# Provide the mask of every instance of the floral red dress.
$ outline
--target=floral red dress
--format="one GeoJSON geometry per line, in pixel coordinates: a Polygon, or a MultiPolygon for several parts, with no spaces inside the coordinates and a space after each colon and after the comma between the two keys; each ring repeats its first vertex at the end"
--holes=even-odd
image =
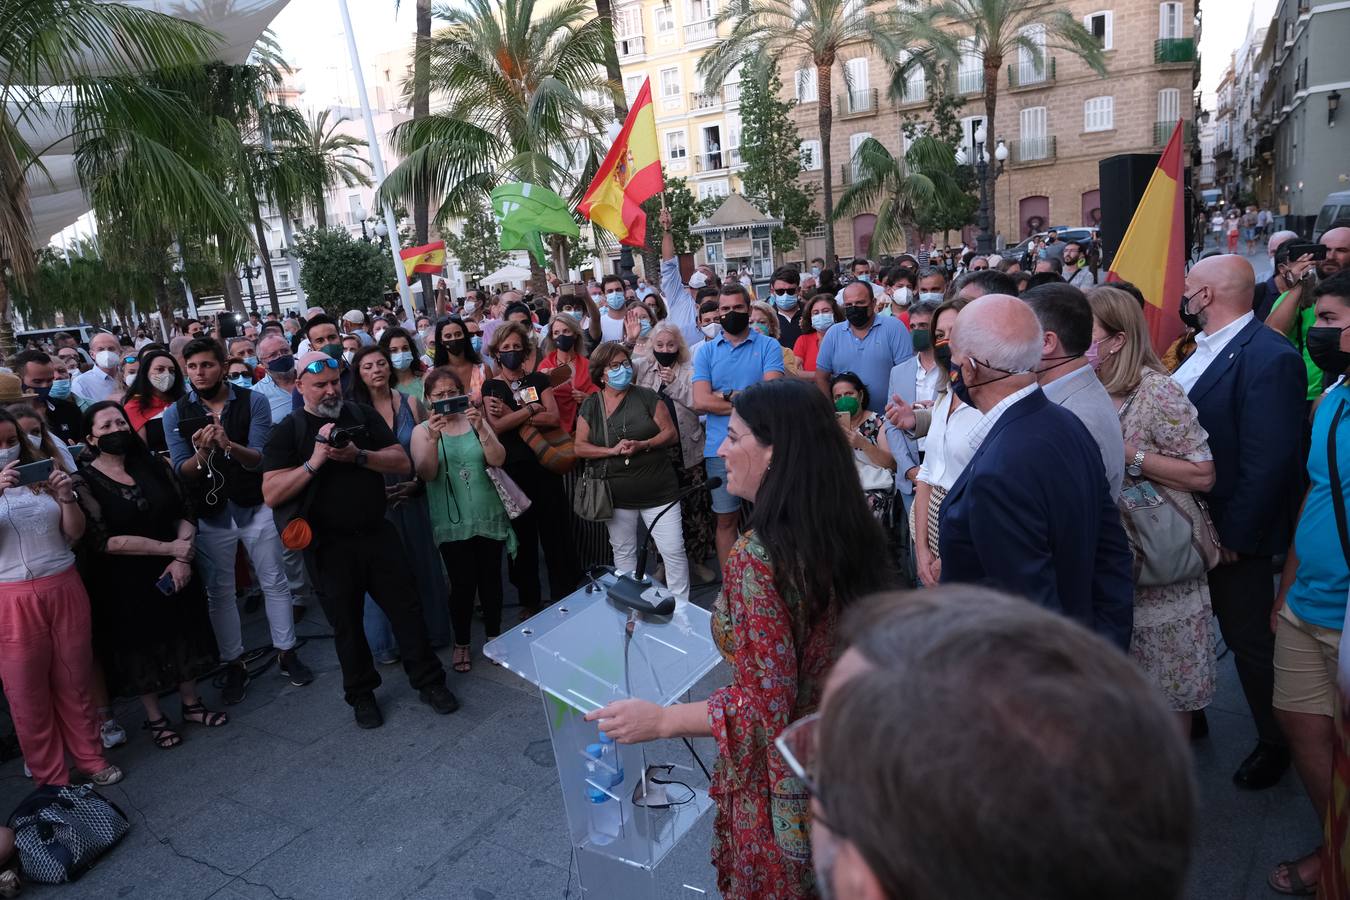
{"type": "Polygon", "coordinates": [[[800,597],[780,595],[775,587],[768,552],[751,531],[734,545],[726,566],[723,588],[714,605],[711,627],[713,638],[732,671],[732,683],[708,697],[708,714],[719,752],[710,792],[717,804],[712,851],[722,897],[732,900],[782,900],[819,897],[811,864],[808,825],[809,796],[773,746],[773,741],[789,723],[816,710],[826,676],[837,655],[837,610],[833,607],[813,625],[809,625],[800,597]]]}

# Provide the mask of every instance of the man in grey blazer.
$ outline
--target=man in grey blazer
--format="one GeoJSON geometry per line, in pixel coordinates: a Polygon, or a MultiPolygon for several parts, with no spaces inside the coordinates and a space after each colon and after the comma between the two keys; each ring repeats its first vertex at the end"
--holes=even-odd
{"type": "MultiPolygon", "coordinates": [[[[917,402],[933,402],[939,377],[932,344],[930,327],[933,315],[939,304],[929,301],[921,301],[910,308],[910,332],[915,354],[892,368],[889,378],[887,401],[897,395],[912,407],[917,402]]],[[[896,462],[896,488],[902,499],[906,517],[914,499],[914,490],[923,438],[902,430],[887,421],[888,442],[896,462]]]]}
{"type": "Polygon", "coordinates": [[[1100,450],[1112,497],[1119,496],[1125,471],[1124,448],[1119,416],[1112,400],[1098,379],[1086,355],[1092,342],[1093,319],[1090,307],[1082,291],[1066,283],[1049,283],[1027,290],[1021,296],[1037,316],[1044,333],[1042,362],[1037,372],[1039,384],[1048,399],[1072,412],[1086,427],[1100,450]]]}

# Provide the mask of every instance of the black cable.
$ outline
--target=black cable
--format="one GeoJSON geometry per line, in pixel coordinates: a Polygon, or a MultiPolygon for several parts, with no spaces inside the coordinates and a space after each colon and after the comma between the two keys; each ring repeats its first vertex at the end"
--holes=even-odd
{"type": "Polygon", "coordinates": [[[712,776],[693,747],[689,739],[682,737],[681,739],[693,757],[695,761],[707,779],[711,783],[712,776]]]}

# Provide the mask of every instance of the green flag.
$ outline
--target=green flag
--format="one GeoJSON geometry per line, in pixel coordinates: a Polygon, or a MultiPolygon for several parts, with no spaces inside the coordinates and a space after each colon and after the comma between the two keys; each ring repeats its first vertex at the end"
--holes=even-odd
{"type": "Polygon", "coordinates": [[[521,249],[531,253],[541,267],[548,264],[548,254],[541,239],[541,234],[558,234],[579,237],[579,229],[562,198],[548,189],[528,183],[512,183],[499,186],[491,192],[494,213],[500,228],[500,245],[503,250],[521,249]]]}

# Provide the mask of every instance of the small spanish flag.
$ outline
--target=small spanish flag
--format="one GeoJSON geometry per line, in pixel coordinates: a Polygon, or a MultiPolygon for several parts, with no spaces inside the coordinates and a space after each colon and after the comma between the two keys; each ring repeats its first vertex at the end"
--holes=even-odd
{"type": "Polygon", "coordinates": [[[1161,355],[1182,332],[1179,309],[1186,269],[1183,168],[1182,163],[1184,121],[1179,120],[1135,211],[1108,273],[1107,282],[1128,281],[1138,287],[1146,302],[1144,312],[1154,349],[1161,355]]]}
{"type": "Polygon", "coordinates": [[[399,253],[405,268],[405,273],[409,277],[417,273],[440,274],[444,268],[446,255],[444,241],[438,241],[424,245],[405,249],[399,253]]]}
{"type": "Polygon", "coordinates": [[[640,247],[645,245],[646,216],[639,204],[664,190],[649,78],[638,93],[616,141],[610,149],[577,209],[591,221],[611,232],[625,245],[640,247]]]}

